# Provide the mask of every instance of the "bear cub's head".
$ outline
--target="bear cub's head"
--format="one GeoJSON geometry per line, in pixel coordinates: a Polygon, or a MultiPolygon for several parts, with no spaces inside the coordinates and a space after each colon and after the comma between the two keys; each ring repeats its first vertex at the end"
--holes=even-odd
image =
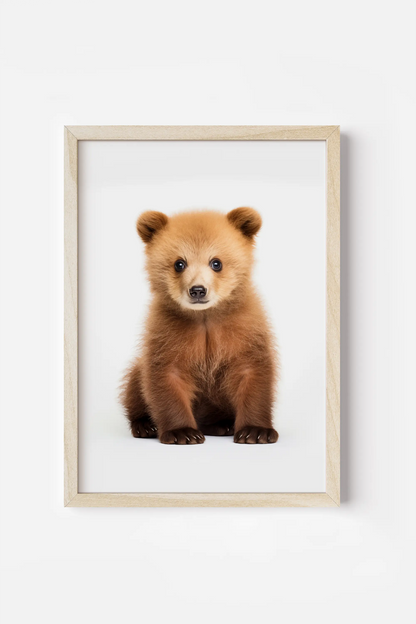
{"type": "Polygon", "coordinates": [[[152,291],[168,303],[175,302],[180,308],[197,312],[218,306],[222,303],[239,300],[243,295],[251,278],[254,238],[262,223],[260,215],[253,208],[241,207],[233,210],[227,214],[211,211],[198,211],[178,214],[169,218],[161,212],[149,211],[142,214],[137,220],[137,231],[146,245],[147,269],[152,291]]]}

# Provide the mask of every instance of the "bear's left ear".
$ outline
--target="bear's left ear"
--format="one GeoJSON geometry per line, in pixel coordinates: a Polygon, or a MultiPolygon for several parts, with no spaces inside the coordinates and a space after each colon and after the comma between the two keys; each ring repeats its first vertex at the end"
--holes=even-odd
{"type": "Polygon", "coordinates": [[[148,211],[141,214],[138,219],[136,225],[138,233],[144,243],[149,243],[157,232],[164,228],[168,222],[168,217],[163,213],[156,211],[148,211]]]}
{"type": "Polygon", "coordinates": [[[250,239],[252,239],[257,233],[261,227],[262,221],[260,214],[254,209],[247,207],[240,207],[231,211],[226,215],[229,222],[235,227],[241,231],[243,235],[250,239]]]}

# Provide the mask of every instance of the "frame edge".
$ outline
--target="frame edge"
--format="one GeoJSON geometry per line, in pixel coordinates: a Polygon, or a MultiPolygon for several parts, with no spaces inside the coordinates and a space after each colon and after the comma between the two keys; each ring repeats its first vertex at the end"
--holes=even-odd
{"type": "Polygon", "coordinates": [[[214,141],[229,140],[326,140],[336,130],[338,126],[67,126],[67,130],[78,140],[101,140],[105,141],[122,140],[147,140],[151,141],[166,140],[210,140],[214,141]]]}
{"type": "Polygon", "coordinates": [[[64,248],[65,252],[64,265],[64,476],[64,504],[67,505],[78,494],[78,291],[78,161],[78,142],[75,136],[65,126],[64,133],[64,248]]]}
{"type": "Polygon", "coordinates": [[[318,493],[189,493],[182,493],[78,493],[68,502],[67,507],[271,507],[306,507],[310,508],[317,507],[338,507],[337,503],[326,492],[318,493]]]}
{"type": "Polygon", "coordinates": [[[340,127],[338,126],[326,140],[327,154],[327,299],[326,312],[327,316],[326,339],[326,450],[326,491],[338,506],[340,505],[340,127]]]}

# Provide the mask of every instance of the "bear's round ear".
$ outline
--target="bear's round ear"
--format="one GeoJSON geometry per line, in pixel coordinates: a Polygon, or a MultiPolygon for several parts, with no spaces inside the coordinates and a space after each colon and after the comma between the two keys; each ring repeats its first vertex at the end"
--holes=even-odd
{"type": "Polygon", "coordinates": [[[138,233],[144,243],[149,243],[153,238],[156,233],[166,226],[168,221],[168,217],[163,213],[155,211],[148,211],[141,214],[138,219],[136,225],[138,233]]]}
{"type": "Polygon", "coordinates": [[[243,235],[250,239],[252,239],[257,233],[261,227],[262,221],[260,214],[254,209],[247,207],[240,207],[231,211],[226,215],[229,222],[235,227],[241,231],[243,235]]]}

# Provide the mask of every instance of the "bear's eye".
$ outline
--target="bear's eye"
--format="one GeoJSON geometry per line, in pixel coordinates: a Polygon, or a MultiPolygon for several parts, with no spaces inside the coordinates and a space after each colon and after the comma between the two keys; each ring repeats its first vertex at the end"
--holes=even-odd
{"type": "Polygon", "coordinates": [[[174,267],[175,271],[179,273],[185,270],[186,266],[187,266],[185,261],[180,259],[175,262],[174,267]]]}
{"type": "Polygon", "coordinates": [[[220,260],[216,258],[212,260],[211,259],[210,266],[214,271],[218,272],[222,270],[222,264],[220,260]]]}

